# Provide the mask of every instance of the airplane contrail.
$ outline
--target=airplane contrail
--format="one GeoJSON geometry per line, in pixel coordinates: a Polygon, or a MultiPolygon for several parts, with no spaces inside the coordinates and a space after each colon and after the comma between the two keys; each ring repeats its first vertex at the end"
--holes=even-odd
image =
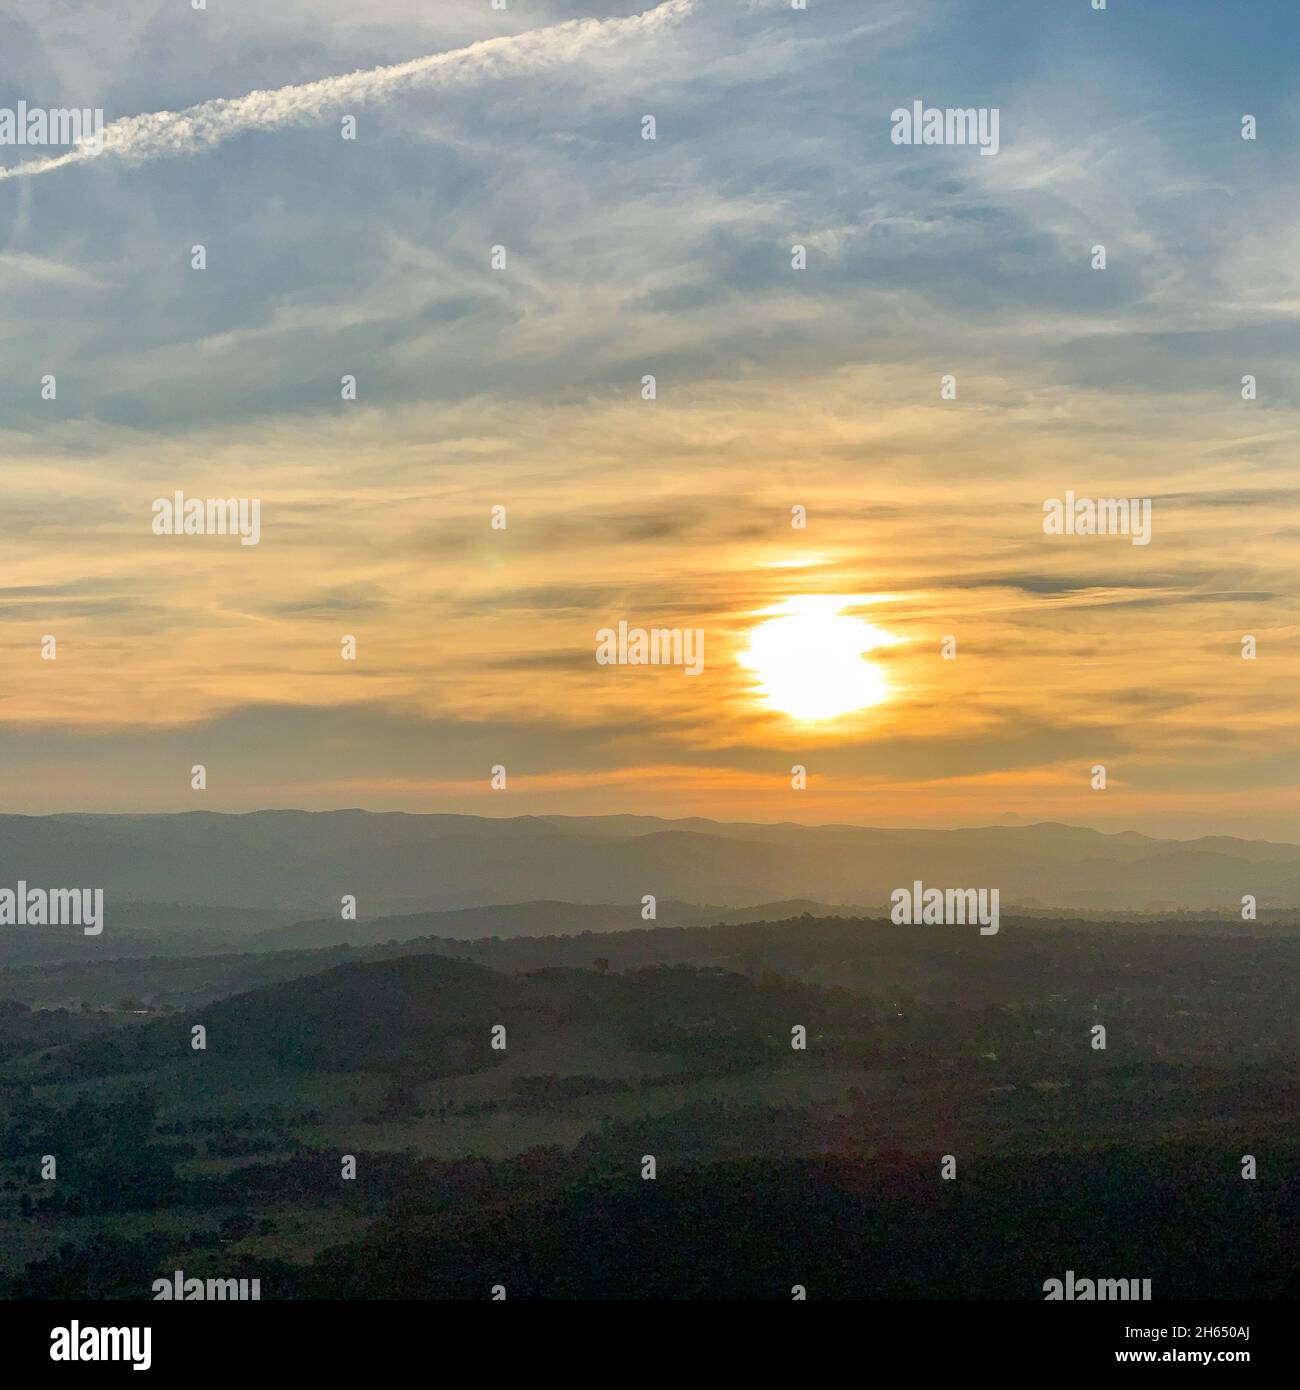
{"type": "Polygon", "coordinates": [[[122,118],[105,125],[99,149],[83,145],[59,155],[0,168],[0,180],[36,175],[111,153],[129,164],[208,149],[244,131],[273,129],[307,123],[350,105],[375,103],[405,89],[426,88],[518,74],[532,74],[558,67],[629,37],[654,32],[678,22],[693,10],[697,0],[667,0],[642,14],[620,19],[579,19],[520,34],[495,38],[401,63],[248,94],[237,98],[216,98],[177,112],[163,111],[122,118]]]}

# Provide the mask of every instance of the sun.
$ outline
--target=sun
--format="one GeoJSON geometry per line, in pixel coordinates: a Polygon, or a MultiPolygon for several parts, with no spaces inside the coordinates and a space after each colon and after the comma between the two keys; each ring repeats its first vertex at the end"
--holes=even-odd
{"type": "Polygon", "coordinates": [[[823,722],[876,705],[888,697],[889,689],[880,669],[863,658],[865,652],[891,644],[898,639],[862,619],[844,614],[843,609],[859,601],[847,594],[792,597],[770,611],[771,615],[752,630],[749,650],[738,659],[756,674],[764,700],[775,709],[802,722],[823,722]]]}

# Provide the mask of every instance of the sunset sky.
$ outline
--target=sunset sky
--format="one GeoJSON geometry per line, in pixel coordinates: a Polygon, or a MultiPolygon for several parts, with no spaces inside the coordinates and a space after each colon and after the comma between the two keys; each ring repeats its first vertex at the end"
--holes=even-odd
{"type": "MultiPolygon", "coordinates": [[[[1300,841],[1300,481],[1300,197],[1294,45],[1259,50],[1254,14],[1287,15],[1290,4],[934,3],[929,0],[679,0],[638,24],[650,1],[511,0],[503,13],[483,0],[173,4],[128,0],[109,8],[0,6],[0,105],[102,106],[107,121],[288,88],[516,35],[531,37],[455,58],[412,85],[361,80],[298,103],[282,93],[273,124],[220,112],[172,151],[136,131],[94,159],[0,179],[0,811],[18,812],[363,807],[489,814],[625,812],[887,825],[965,825],[1050,820],[1182,836],[1221,833],[1300,841]],[[816,689],[850,662],[871,662],[874,703],[809,723],[773,707],[747,659],[756,626],[783,613],[820,613],[879,629],[872,651],[814,657],[799,679],[816,689]],[[1000,152],[891,144],[890,111],[912,104],[1000,109],[1000,152]],[[261,540],[153,535],[150,504],[175,493],[261,499],[261,540]],[[1152,499],[1152,541],[1043,534],[1043,502],[1066,494],[1152,499]],[[598,665],[596,631],[619,623],[704,630],[704,671],[598,665]],[[588,15],[610,25],[539,32],[588,15]],[[207,765],[208,790],[189,789],[193,763],[207,765]]],[[[7,169],[46,153],[1,147],[7,169]]]]}

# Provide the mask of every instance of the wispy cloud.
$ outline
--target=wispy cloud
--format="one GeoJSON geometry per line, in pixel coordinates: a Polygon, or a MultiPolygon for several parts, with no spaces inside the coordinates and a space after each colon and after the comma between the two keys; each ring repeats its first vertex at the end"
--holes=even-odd
{"type": "Polygon", "coordinates": [[[681,21],[693,11],[696,0],[667,0],[646,12],[623,19],[570,21],[517,35],[496,38],[402,63],[325,78],[318,81],[206,101],[178,112],[163,111],[122,118],[105,126],[101,144],[82,146],[60,155],[0,169],[0,179],[36,175],[109,154],[131,163],[196,153],[243,133],[306,124],[352,106],[379,104],[402,92],[512,76],[534,75],[578,61],[619,43],[646,36],[681,21]]]}

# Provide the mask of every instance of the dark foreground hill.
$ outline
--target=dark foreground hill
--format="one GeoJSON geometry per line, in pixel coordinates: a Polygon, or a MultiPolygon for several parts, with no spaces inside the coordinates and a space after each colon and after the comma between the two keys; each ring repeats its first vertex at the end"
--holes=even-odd
{"type": "Polygon", "coordinates": [[[1005,917],[998,936],[861,919],[819,919],[503,940],[396,943],[340,963],[337,949],[156,963],[164,971],[249,971],[252,986],[226,998],[184,1001],[171,1015],[0,1007],[0,1276],[13,1294],[140,1297],[159,1273],[262,1277],[265,1297],[482,1297],[502,1283],[511,1297],[788,1297],[799,1284],[813,1297],[1038,1297],[1047,1277],[1151,1278],[1157,1298],[1279,1296],[1294,1290],[1299,1029],[1293,997],[1300,947],[1293,925],[1237,930],[1230,922],[1046,922],[1005,917]],[[41,1177],[46,1155],[58,1158],[57,1182],[41,1177]]]}
{"type": "Polygon", "coordinates": [[[433,953],[369,963],[351,964],[233,996],[193,1012],[167,1017],[91,1038],[47,1058],[43,1080],[80,1080],[186,1062],[200,1075],[206,1057],[328,1072],[399,1070],[411,1081],[479,1071],[533,1050],[552,1056],[566,1040],[578,1070],[585,1052],[590,1067],[599,1067],[605,1053],[629,1048],[651,1054],[750,1063],[788,1051],[791,1025],[865,1033],[873,1012],[847,994],[773,977],[757,981],[731,972],[682,966],[657,966],[620,975],[560,968],[521,975],[503,973],[433,953]],[[191,1047],[195,1026],[206,1031],[202,1050],[191,1047]],[[493,1047],[493,1029],[505,1028],[504,1046],[493,1047]]]}
{"type": "MultiPolygon", "coordinates": [[[[676,1300],[907,1299],[1043,1299],[1046,1280],[1150,1280],[1151,1316],[1170,1300],[1293,1299],[1299,1291],[1294,1252],[1300,1233],[1300,1168],[1294,1153],[1264,1153],[1262,1180],[1244,1183],[1219,1151],[1194,1144],[1175,1143],[1043,1155],[961,1166],[954,1180],[940,1179],[937,1156],[898,1155],[883,1163],[824,1154],[662,1167],[651,1181],[641,1178],[642,1154],[630,1150],[623,1173],[584,1177],[563,1156],[538,1154],[509,1164],[439,1165],[384,1171],[388,1209],[362,1236],[333,1246],[305,1265],[223,1246],[216,1260],[195,1241],[183,1257],[185,1270],[260,1278],[262,1300],[321,1298],[411,1300],[488,1299],[500,1288],[508,1299],[676,1300]]],[[[48,1248],[8,1280],[0,1274],[0,1297],[147,1299],[153,1278],[170,1276],[176,1260],[165,1238],[100,1235],[85,1244],[48,1248]]]]}
{"type": "Polygon", "coordinates": [[[576,1183],[560,1196],[527,1204],[489,1204],[448,1215],[381,1223],[357,1246],[329,1252],[284,1291],[324,1297],[329,1288],[347,1287],[354,1296],[388,1298],[483,1298],[499,1283],[510,1298],[790,1300],[799,1285],[810,1299],[1043,1299],[1043,1282],[1075,1270],[1077,1277],[1151,1279],[1152,1299],[1292,1298],[1300,1291],[1293,1251],[1300,1234],[1300,1164],[1293,1154],[1269,1155],[1267,1183],[1245,1183],[1219,1152],[1172,1145],[1045,1156],[979,1165],[948,1182],[939,1177],[939,1159],[865,1163],[825,1156],[793,1161],[754,1160],[664,1170],[646,1182],[631,1159],[624,1177],[576,1183]]]}

